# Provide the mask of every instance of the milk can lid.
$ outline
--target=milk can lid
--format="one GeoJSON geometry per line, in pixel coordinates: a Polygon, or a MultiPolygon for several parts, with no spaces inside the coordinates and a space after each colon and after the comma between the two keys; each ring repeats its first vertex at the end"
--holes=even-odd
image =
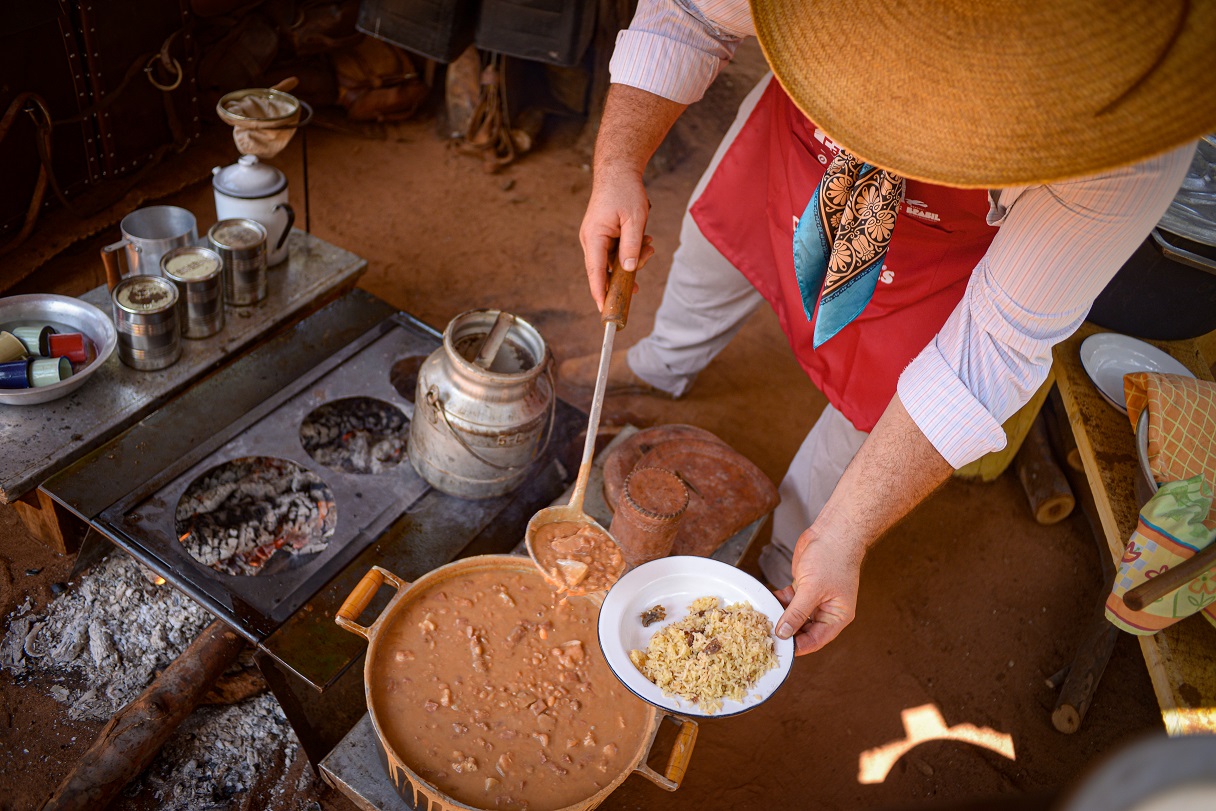
{"type": "Polygon", "coordinates": [[[219,192],[228,196],[245,199],[256,199],[275,195],[287,187],[287,179],[283,172],[268,164],[260,162],[255,155],[242,155],[236,163],[226,167],[213,169],[213,187],[219,192]]]}

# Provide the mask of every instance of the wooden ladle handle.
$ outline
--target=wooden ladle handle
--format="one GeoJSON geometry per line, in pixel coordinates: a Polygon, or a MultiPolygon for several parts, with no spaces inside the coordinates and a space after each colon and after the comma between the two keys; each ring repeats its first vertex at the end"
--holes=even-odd
{"type": "Polygon", "coordinates": [[[608,287],[602,312],[602,323],[615,323],[617,330],[623,330],[626,325],[637,271],[625,271],[620,262],[619,255],[614,252],[612,257],[608,287]]]}
{"type": "Polygon", "coordinates": [[[1216,567],[1216,543],[1213,543],[1190,558],[1130,590],[1123,595],[1123,601],[1127,607],[1134,611],[1141,611],[1162,597],[1190,582],[1210,568],[1216,567]]]}

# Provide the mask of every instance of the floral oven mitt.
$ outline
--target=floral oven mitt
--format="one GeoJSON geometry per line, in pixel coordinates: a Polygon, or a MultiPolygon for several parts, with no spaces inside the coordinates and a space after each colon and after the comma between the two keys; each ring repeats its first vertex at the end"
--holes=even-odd
{"type": "Polygon", "coordinates": [[[1216,540],[1216,531],[1204,525],[1213,504],[1213,493],[1202,475],[1162,485],[1150,501],[1141,509],[1138,524],[1127,546],[1116,575],[1113,591],[1107,598],[1105,611],[1107,619],[1121,629],[1137,635],[1150,635],[1192,614],[1202,611],[1209,622],[1216,626],[1216,567],[1138,612],[1127,607],[1121,599],[1124,593],[1189,558],[1216,540]]]}

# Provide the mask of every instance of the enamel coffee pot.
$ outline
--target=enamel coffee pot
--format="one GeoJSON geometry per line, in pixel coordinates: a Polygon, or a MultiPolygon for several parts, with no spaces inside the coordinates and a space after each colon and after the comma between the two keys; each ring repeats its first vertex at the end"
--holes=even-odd
{"type": "Polygon", "coordinates": [[[294,222],[294,212],[288,201],[288,188],[287,179],[283,172],[251,155],[243,155],[236,163],[223,168],[215,167],[212,172],[217,221],[240,218],[255,220],[267,230],[267,265],[277,265],[288,257],[287,238],[294,222]]]}

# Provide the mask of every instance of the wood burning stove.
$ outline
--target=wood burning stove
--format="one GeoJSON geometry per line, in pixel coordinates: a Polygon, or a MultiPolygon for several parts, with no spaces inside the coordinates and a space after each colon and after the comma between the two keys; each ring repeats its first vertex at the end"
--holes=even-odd
{"type": "Polygon", "coordinates": [[[403,458],[393,459],[394,437],[402,438],[414,413],[408,370],[442,343],[439,332],[356,289],[195,385],[98,450],[47,481],[42,488],[92,526],[82,561],[116,543],[174,586],[192,597],[256,646],[258,662],[314,764],[363,713],[361,690],[339,710],[326,706],[326,695],[352,695],[341,678],[349,671],[357,683],[361,646],[333,623],[333,613],[360,575],[377,562],[412,578],[464,554],[508,551],[519,541],[528,517],[559,494],[569,479],[569,454],[586,417],[565,403],[558,403],[551,451],[534,463],[534,472],[519,491],[494,499],[469,502],[432,490],[403,458]],[[344,459],[340,446],[362,432],[363,451],[344,459]],[[379,462],[369,462],[373,447],[379,448],[379,462]],[[350,408],[364,421],[351,423],[350,408]]]}

